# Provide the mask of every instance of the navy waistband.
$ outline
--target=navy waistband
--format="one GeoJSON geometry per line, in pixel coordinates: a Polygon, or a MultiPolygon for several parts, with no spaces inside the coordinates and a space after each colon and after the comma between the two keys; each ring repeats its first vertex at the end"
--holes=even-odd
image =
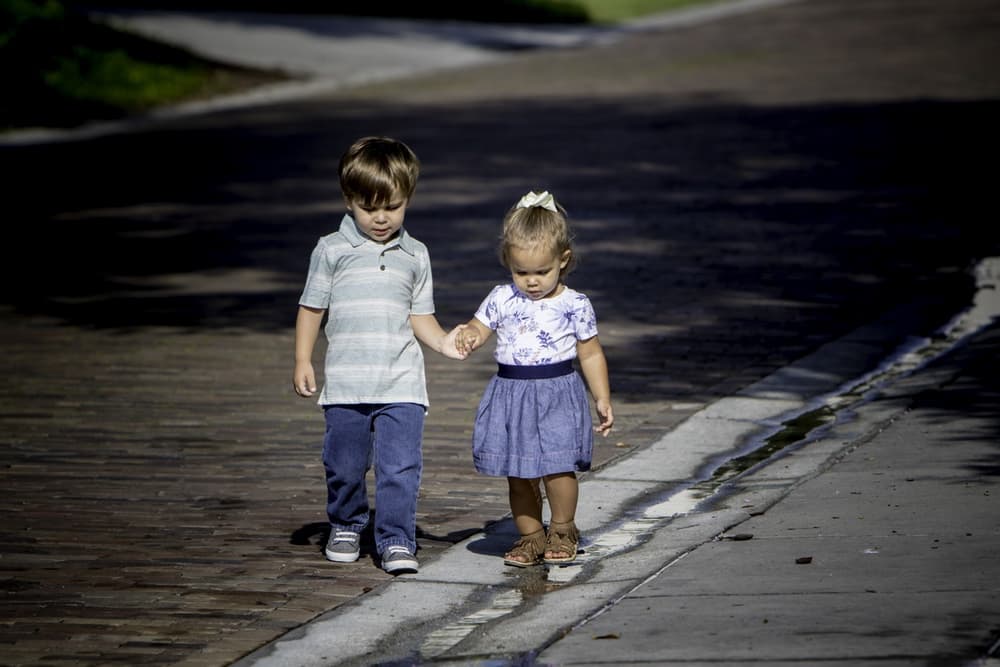
{"type": "Polygon", "coordinates": [[[558,377],[570,374],[574,371],[572,359],[552,364],[529,366],[522,366],[499,364],[497,373],[498,377],[511,379],[544,379],[558,377]]]}

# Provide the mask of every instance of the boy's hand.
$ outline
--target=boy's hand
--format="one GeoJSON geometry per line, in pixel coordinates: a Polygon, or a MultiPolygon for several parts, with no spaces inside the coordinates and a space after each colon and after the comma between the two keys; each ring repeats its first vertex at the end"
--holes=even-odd
{"type": "Polygon", "coordinates": [[[308,362],[296,363],[293,379],[293,387],[297,395],[301,397],[312,397],[317,390],[314,371],[312,364],[308,362]]]}

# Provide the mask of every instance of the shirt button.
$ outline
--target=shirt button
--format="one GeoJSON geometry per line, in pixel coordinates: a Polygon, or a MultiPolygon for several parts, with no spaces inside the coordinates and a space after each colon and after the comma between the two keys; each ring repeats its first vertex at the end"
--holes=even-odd
{"type": "Polygon", "coordinates": [[[384,271],[386,268],[387,267],[383,264],[384,265],[380,265],[380,270],[384,271]]]}

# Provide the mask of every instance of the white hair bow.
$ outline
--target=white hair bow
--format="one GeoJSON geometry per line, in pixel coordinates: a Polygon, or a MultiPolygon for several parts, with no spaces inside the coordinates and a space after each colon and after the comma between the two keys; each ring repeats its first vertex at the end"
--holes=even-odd
{"type": "Polygon", "coordinates": [[[516,208],[522,208],[541,207],[556,213],[557,209],[554,198],[548,191],[537,193],[530,191],[519,200],[516,208]]]}

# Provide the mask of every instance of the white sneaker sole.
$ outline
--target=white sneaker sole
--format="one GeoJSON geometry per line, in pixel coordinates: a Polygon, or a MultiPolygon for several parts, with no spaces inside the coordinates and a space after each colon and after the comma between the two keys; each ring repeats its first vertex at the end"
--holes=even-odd
{"type": "Polygon", "coordinates": [[[400,559],[384,564],[383,569],[388,573],[392,574],[397,573],[417,573],[419,564],[415,559],[408,559],[406,560],[400,559]]]}
{"type": "Polygon", "coordinates": [[[357,561],[359,557],[359,552],[345,554],[341,553],[332,552],[328,550],[324,550],[324,552],[326,559],[333,562],[348,563],[357,561]]]}

